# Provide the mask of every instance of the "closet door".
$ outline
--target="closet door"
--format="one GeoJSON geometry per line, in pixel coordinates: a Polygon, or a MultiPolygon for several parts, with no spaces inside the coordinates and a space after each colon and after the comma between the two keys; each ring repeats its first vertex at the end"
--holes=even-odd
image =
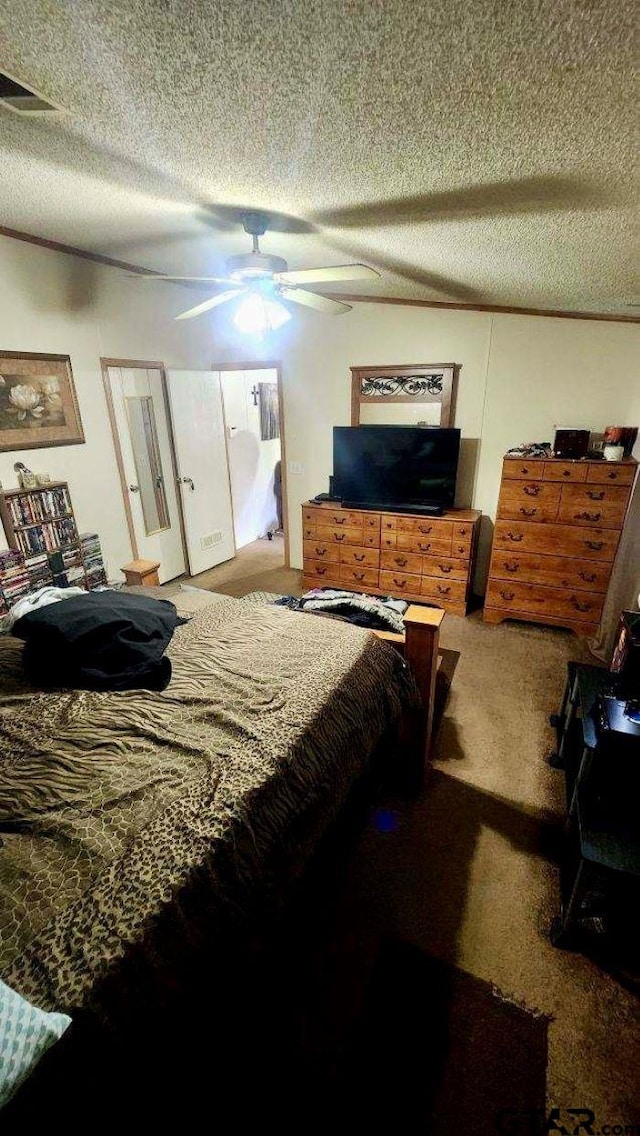
{"type": "Polygon", "coordinates": [[[195,575],[235,556],[232,509],[221,390],[218,374],[204,371],[171,371],[167,372],[169,396],[187,545],[190,573],[195,575]]]}
{"type": "Polygon", "coordinates": [[[114,442],[120,461],[125,499],[134,556],[160,562],[159,577],[161,583],[172,579],[187,571],[181,528],[178,494],[175,482],[170,434],[165,402],[161,368],[132,363],[124,366],[109,365],[106,370],[114,431],[114,442]]]}

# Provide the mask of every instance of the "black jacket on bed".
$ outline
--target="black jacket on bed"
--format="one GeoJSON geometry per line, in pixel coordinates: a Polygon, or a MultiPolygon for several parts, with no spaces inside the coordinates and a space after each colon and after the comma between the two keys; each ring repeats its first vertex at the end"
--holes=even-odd
{"type": "Polygon", "coordinates": [[[178,616],[175,607],[171,602],[124,591],[105,590],[63,600],[38,609],[22,617],[13,627],[13,634],[25,641],[23,656],[25,671],[30,681],[37,686],[69,687],[79,689],[110,690],[142,689],[163,690],[171,679],[171,663],[164,654],[176,627],[187,621],[178,616]]]}

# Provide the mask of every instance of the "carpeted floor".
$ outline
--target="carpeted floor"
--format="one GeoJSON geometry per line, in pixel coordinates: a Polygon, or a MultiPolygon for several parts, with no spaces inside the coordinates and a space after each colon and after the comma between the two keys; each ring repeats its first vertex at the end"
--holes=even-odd
{"type": "MultiPolygon", "coordinates": [[[[521,624],[484,625],[479,612],[463,619],[448,615],[443,624],[442,646],[461,654],[436,745],[433,771],[423,796],[410,803],[396,801],[374,813],[337,883],[326,925],[326,951],[300,997],[315,1004],[316,1021],[309,1033],[325,1030],[325,1061],[332,1047],[347,1061],[346,1069],[363,1067],[348,1045],[362,1027],[369,1047],[376,1019],[397,1035],[401,1053],[415,1055],[405,1077],[386,1033],[392,1084],[384,1090],[406,1103],[408,1091],[419,1115],[448,1099],[446,1085],[465,1084],[483,1047],[497,1050],[496,1018],[476,996],[475,1063],[464,1046],[451,1046],[452,1061],[443,1061],[440,1087],[420,1075],[420,1063],[433,1057],[429,1003],[417,992],[420,1014],[410,1002],[411,986],[403,985],[404,1007],[389,1014],[389,951],[406,955],[413,973],[443,965],[463,983],[476,980],[530,1016],[513,1045],[530,1044],[531,1065],[537,1079],[542,1045],[536,1023],[545,1022],[547,1104],[563,1110],[589,1108],[596,1113],[596,1127],[639,1124],[640,1047],[637,997],[625,984],[586,956],[554,950],[547,938],[548,925],[558,906],[557,858],[564,808],[562,778],[544,761],[554,742],[547,715],[558,707],[568,659],[588,658],[587,647],[570,633],[521,624]]],[[[299,592],[299,574],[275,565],[275,549],[266,548],[267,560],[252,546],[243,563],[230,571],[221,566],[192,583],[238,596],[256,590],[299,592]]],[[[452,1136],[490,1131],[495,1119],[468,1114],[462,1130],[459,1114],[440,1115],[437,1126],[419,1125],[412,1130],[452,1136]]],[[[512,1083],[513,1108],[520,1108],[523,1063],[510,1064],[499,1049],[504,1078],[498,1096],[512,1083]]],[[[555,1122],[573,1133],[579,1120],[564,1111],[555,1122]]],[[[521,1120],[505,1131],[538,1131],[521,1120]]],[[[371,1076],[380,1077],[380,1062],[371,1060],[371,1076]]],[[[340,1061],[331,1076],[341,1079],[340,1061]]],[[[452,1002],[450,1027],[457,1023],[452,1002]]]]}

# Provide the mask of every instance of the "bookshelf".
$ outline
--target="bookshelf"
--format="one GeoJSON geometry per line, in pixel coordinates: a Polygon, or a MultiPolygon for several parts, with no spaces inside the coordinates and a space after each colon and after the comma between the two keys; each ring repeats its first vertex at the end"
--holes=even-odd
{"type": "Polygon", "coordinates": [[[6,490],[0,494],[0,515],[10,552],[0,553],[0,609],[7,609],[25,594],[45,585],[84,587],[89,590],[107,583],[98,534],[79,534],[68,485],[64,482],[52,482],[47,485],[30,489],[6,490]]]}

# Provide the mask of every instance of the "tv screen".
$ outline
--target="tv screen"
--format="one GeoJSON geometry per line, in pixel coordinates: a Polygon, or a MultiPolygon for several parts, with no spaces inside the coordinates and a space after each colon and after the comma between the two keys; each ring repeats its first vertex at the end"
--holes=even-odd
{"type": "Polygon", "coordinates": [[[346,501],[374,506],[432,505],[450,508],[454,503],[461,430],[447,427],[376,426],[334,427],[333,437],[334,457],[334,493],[346,501]]]}

